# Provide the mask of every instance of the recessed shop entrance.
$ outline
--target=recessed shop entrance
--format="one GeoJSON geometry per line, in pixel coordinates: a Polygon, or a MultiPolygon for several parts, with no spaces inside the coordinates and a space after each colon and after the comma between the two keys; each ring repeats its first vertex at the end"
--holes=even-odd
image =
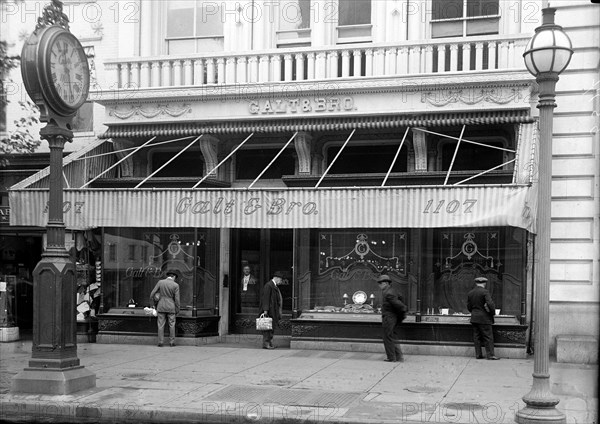
{"type": "Polygon", "coordinates": [[[260,313],[260,301],[264,284],[268,282],[274,272],[278,271],[284,274],[284,281],[280,288],[283,300],[283,318],[280,324],[281,328],[275,334],[290,334],[289,320],[292,312],[293,276],[293,230],[279,229],[237,229],[232,231],[232,256],[229,287],[230,299],[230,333],[255,333],[255,319],[260,313]]]}

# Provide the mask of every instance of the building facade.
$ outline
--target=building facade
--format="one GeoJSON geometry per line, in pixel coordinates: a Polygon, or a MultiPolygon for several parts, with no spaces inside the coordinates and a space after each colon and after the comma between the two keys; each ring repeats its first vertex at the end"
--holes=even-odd
{"type": "MultiPolygon", "coordinates": [[[[282,287],[284,317],[281,332],[291,335],[292,346],[342,348],[348,341],[369,349],[379,348],[381,296],[374,281],[381,273],[389,274],[409,305],[409,316],[402,328],[402,340],[416,351],[470,353],[471,335],[465,299],[475,277],[486,276],[499,310],[495,334],[501,354],[520,358],[532,347],[532,303],[537,200],[536,158],[539,151],[536,84],[523,65],[522,53],[541,17],[542,2],[483,0],[367,1],[218,1],[127,2],[109,36],[120,41],[112,56],[105,59],[90,99],[104,107],[104,133],[64,161],[66,228],[86,234],[96,275],[99,336],[150,335],[156,331],[142,312],[155,281],[170,267],[181,271],[182,309],[177,321],[179,334],[191,340],[234,333],[253,333],[263,284],[277,271],[286,275],[282,287]],[[242,278],[247,265],[252,278],[242,278]]],[[[559,82],[554,126],[551,283],[551,337],[564,334],[597,336],[599,252],[598,60],[599,8],[584,1],[555,2],[557,20],[573,41],[575,54],[559,82]]],[[[11,188],[11,225],[44,225],[48,177],[43,172],[11,188]]],[[[92,2],[109,17],[116,13],[106,4],[92,2]]]]}

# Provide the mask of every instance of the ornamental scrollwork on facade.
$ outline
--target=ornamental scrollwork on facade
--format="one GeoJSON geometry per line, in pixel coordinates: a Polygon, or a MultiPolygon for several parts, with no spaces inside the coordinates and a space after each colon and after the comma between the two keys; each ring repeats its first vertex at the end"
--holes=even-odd
{"type": "Polygon", "coordinates": [[[112,330],[120,326],[123,322],[123,320],[112,320],[100,319],[98,323],[98,327],[99,331],[107,331],[112,330]]]}
{"type": "Polygon", "coordinates": [[[525,332],[523,331],[497,330],[496,332],[498,336],[502,337],[513,342],[521,344],[525,344],[526,342],[525,332]]]}
{"type": "Polygon", "coordinates": [[[192,113],[192,108],[189,104],[185,104],[180,107],[173,107],[167,104],[159,104],[155,107],[151,109],[138,104],[129,106],[128,108],[119,106],[110,108],[108,112],[109,116],[114,116],[123,120],[129,119],[134,116],[141,116],[145,118],[154,118],[160,115],[167,115],[173,117],[179,117],[187,113],[192,113]]]}
{"type": "Polygon", "coordinates": [[[307,333],[311,333],[318,329],[319,327],[318,326],[310,325],[300,325],[296,324],[292,326],[292,337],[300,337],[307,333]]]}
{"type": "Polygon", "coordinates": [[[209,323],[200,321],[201,322],[188,322],[184,321],[179,323],[178,322],[178,327],[183,333],[194,334],[198,334],[202,333],[209,323]]]}
{"type": "Polygon", "coordinates": [[[512,101],[518,100],[521,96],[519,90],[512,88],[507,89],[487,88],[481,89],[453,89],[422,92],[421,97],[421,102],[430,104],[439,107],[446,106],[453,103],[463,103],[469,105],[473,105],[484,101],[499,104],[506,104],[512,101]]]}

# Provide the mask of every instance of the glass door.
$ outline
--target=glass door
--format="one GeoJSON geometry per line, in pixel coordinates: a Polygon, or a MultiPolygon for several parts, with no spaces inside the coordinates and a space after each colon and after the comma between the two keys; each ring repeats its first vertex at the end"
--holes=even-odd
{"type": "Polygon", "coordinates": [[[284,329],[278,330],[281,335],[289,332],[289,326],[285,325],[291,315],[293,286],[293,230],[246,229],[232,230],[231,246],[233,251],[230,276],[230,333],[255,333],[255,319],[260,313],[260,301],[264,284],[269,281],[274,272],[278,271],[284,274],[284,280],[280,288],[283,300],[283,318],[282,322],[284,329]]]}

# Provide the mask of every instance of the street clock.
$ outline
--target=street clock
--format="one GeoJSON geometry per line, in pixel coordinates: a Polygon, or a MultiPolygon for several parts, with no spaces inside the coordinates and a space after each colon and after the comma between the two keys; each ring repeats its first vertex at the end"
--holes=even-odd
{"type": "Polygon", "coordinates": [[[53,118],[63,122],[69,121],[87,99],[89,91],[90,77],[89,64],[83,48],[78,39],[70,33],[68,26],[68,20],[61,7],[59,11],[53,10],[56,16],[46,21],[40,20],[36,29],[23,46],[21,58],[21,71],[26,90],[32,99],[40,108],[42,121],[48,121],[53,118]]]}

